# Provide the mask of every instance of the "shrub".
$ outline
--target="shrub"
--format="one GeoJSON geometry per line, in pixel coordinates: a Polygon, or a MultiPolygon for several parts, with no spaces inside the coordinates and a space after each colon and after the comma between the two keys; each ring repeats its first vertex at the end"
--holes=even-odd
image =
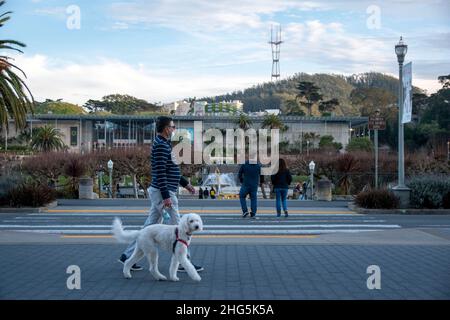
{"type": "Polygon", "coordinates": [[[10,173],[12,174],[7,174],[0,176],[0,205],[9,205],[9,197],[8,199],[9,192],[19,185],[23,182],[23,178],[20,174],[14,173],[10,173]]]}
{"type": "Polygon", "coordinates": [[[446,209],[450,209],[450,192],[448,192],[445,196],[444,194],[443,201],[443,208],[446,209]]]}
{"type": "Polygon", "coordinates": [[[442,176],[428,175],[426,176],[419,176],[411,178],[407,184],[410,189],[411,187],[411,205],[416,208],[428,208],[432,209],[439,208],[443,208],[445,203],[448,208],[448,195],[450,192],[450,180],[448,176],[442,176]]]}
{"type": "Polygon", "coordinates": [[[390,191],[383,189],[381,190],[372,190],[361,192],[357,195],[355,199],[355,203],[359,206],[364,208],[375,209],[394,209],[399,207],[399,199],[390,191]]]}
{"type": "Polygon", "coordinates": [[[347,151],[364,151],[371,152],[373,149],[373,145],[371,141],[368,137],[355,137],[357,138],[352,138],[346,148],[347,151]]]}
{"type": "Polygon", "coordinates": [[[11,206],[16,207],[37,207],[45,205],[55,200],[56,200],[56,191],[49,187],[49,186],[34,182],[32,183],[23,183],[9,191],[7,198],[8,198],[11,206]]]}

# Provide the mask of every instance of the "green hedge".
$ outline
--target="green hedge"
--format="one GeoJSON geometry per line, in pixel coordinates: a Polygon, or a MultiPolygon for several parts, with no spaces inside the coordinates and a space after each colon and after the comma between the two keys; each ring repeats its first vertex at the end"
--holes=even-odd
{"type": "Polygon", "coordinates": [[[411,178],[407,183],[408,187],[411,188],[411,194],[410,198],[411,206],[417,208],[427,208],[431,209],[442,208],[450,209],[450,177],[447,175],[438,176],[434,175],[427,175],[425,176],[419,176],[411,178]]]}

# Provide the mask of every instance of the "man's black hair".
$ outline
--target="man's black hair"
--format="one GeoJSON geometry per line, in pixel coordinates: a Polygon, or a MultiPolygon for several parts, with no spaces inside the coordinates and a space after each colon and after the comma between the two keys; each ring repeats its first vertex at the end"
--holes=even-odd
{"type": "Polygon", "coordinates": [[[156,129],[157,133],[162,133],[165,127],[169,126],[171,121],[173,121],[174,120],[170,117],[165,116],[161,116],[157,118],[156,125],[156,129]]]}

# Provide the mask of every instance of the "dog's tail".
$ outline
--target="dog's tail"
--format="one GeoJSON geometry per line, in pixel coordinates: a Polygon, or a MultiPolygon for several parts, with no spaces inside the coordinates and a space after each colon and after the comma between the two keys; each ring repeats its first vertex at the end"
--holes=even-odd
{"type": "Polygon", "coordinates": [[[136,239],[138,237],[139,231],[124,231],[121,221],[119,218],[115,218],[113,222],[112,228],[112,232],[116,240],[121,243],[130,243],[136,239]]]}

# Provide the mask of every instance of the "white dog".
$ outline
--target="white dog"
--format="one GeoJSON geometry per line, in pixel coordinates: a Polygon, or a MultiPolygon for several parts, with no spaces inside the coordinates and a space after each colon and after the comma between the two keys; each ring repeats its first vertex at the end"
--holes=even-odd
{"type": "Polygon", "coordinates": [[[182,216],[178,226],[174,225],[154,224],[146,227],[139,231],[124,231],[120,219],[116,218],[113,223],[112,230],[114,236],[120,243],[130,243],[136,239],[136,246],[134,252],[124,263],[123,272],[125,278],[131,278],[130,270],[132,266],[146,255],[150,266],[149,270],[155,279],[160,280],[168,280],[165,276],[158,271],[158,246],[173,253],[170,265],[169,274],[169,279],[173,281],[178,281],[177,272],[180,263],[194,281],[200,281],[201,278],[195,268],[187,257],[188,247],[191,240],[192,233],[203,229],[203,224],[200,216],[194,213],[189,213],[182,216]]]}

